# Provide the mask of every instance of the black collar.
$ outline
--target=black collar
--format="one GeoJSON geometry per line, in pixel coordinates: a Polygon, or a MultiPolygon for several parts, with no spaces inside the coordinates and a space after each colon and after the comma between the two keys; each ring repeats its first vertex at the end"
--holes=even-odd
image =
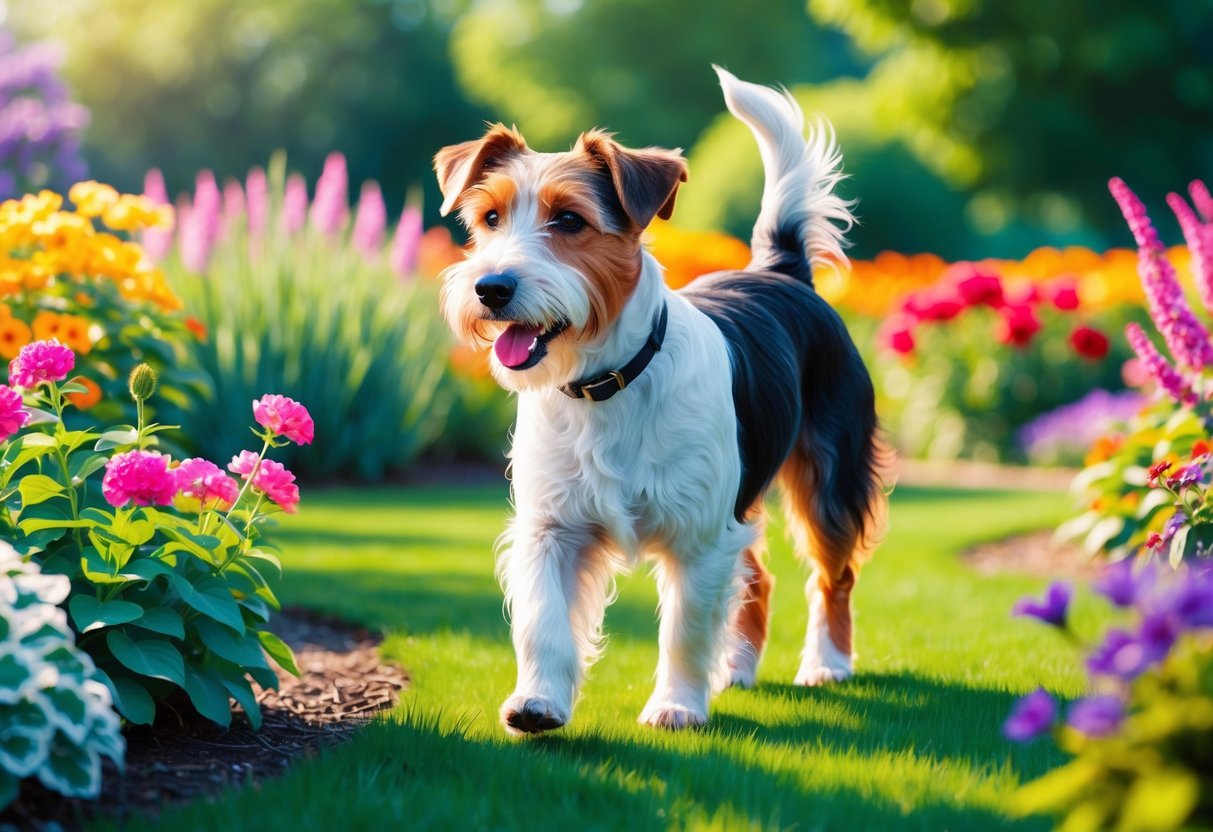
{"type": "Polygon", "coordinates": [[[566,395],[572,398],[587,398],[596,402],[605,401],[632,383],[646,368],[654,355],[660,350],[665,337],[668,319],[668,309],[663,301],[661,310],[646,342],[632,359],[619,370],[608,371],[594,378],[578,382],[572,382],[559,388],[566,395]]]}

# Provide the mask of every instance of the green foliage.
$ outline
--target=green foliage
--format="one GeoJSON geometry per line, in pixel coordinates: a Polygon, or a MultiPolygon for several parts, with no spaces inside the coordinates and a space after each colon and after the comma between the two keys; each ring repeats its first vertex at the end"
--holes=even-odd
{"type": "Polygon", "coordinates": [[[207,388],[180,417],[186,433],[208,459],[226,459],[248,445],[246,411],[231,404],[248,402],[269,388],[313,406],[318,444],[283,448],[283,461],[299,475],[320,477],[349,476],[371,479],[406,468],[439,432],[452,401],[443,382],[450,339],[438,313],[437,284],[398,278],[388,266],[386,251],[369,260],[350,243],[348,229],[332,240],[309,226],[296,236],[280,233],[285,158],[279,153],[268,171],[272,206],[267,236],[250,243],[245,216],[235,223],[213,252],[205,275],[192,274],[176,258],[164,265],[173,283],[206,330],[205,338],[192,342],[192,360],[208,380],[207,388]]]}
{"type": "MultiPolygon", "coordinates": [[[[155,719],[156,703],[183,691],[198,713],[226,727],[231,721],[230,698],[242,704],[254,728],[262,721],[249,679],[275,689],[278,682],[266,655],[294,673],[289,648],[263,630],[278,602],[270,583],[281,576],[277,554],[262,538],[261,528],[277,497],[259,490],[255,473],[240,491],[219,471],[228,488],[214,490],[215,497],[182,495],[173,470],[143,470],[128,484],[107,479],[119,456],[144,453],[166,426],[140,423],[104,432],[67,430],[62,419],[64,389],[53,383],[27,394],[27,400],[56,411],[42,422],[54,424],[51,433],[27,431],[0,448],[0,534],[47,573],[71,579],[71,591],[67,606],[81,648],[91,656],[121,715],[132,723],[149,724],[155,719]],[[108,476],[102,489],[99,475],[104,465],[108,476]],[[147,489],[146,493],[128,494],[130,488],[147,489]]],[[[266,448],[281,441],[264,433],[266,448]]]]}
{"type": "Polygon", "coordinates": [[[101,787],[101,755],[121,765],[125,749],[118,716],[113,710],[110,692],[89,656],[77,649],[64,612],[57,607],[69,595],[70,583],[65,576],[42,574],[36,563],[25,562],[8,543],[0,540],[0,810],[17,796],[20,780],[35,776],[44,786],[70,797],[96,797],[101,787]]]}

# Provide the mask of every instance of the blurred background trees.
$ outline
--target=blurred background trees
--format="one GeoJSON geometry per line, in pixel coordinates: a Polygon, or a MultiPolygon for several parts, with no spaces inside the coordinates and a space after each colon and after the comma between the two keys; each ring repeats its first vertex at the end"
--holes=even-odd
{"type": "Polygon", "coordinates": [[[52,37],[66,46],[65,76],[77,100],[93,112],[84,150],[92,175],[136,189],[147,166],[163,168],[171,192],[184,188],[201,167],[238,177],[281,146],[292,167],[314,177],[329,149],[346,152],[352,177],[382,181],[391,208],[399,208],[410,185],[434,196],[428,162],[438,146],[475,135],[486,118],[515,122],[539,148],[562,148],[582,130],[598,124],[616,130],[625,142],[687,147],[693,172],[674,221],[748,234],[762,183],[751,137],[725,116],[709,63],[721,63],[745,78],[790,86],[809,112],[820,112],[834,123],[847,156],[848,194],[860,198],[855,254],[865,257],[883,249],[935,252],[946,257],[1015,256],[1044,243],[1125,244],[1102,184],[1115,173],[1151,195],[1177,189],[1213,164],[1213,0],[1071,0],[1015,0],[770,0],[761,4],[715,0],[292,0],[9,0],[7,24],[22,42],[52,37]]]}

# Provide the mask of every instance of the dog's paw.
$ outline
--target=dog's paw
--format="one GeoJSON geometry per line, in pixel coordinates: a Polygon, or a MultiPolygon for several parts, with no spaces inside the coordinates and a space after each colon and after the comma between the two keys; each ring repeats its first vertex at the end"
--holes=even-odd
{"type": "Polygon", "coordinates": [[[747,645],[743,649],[739,649],[728,659],[727,666],[726,687],[736,686],[748,689],[754,687],[756,682],[758,659],[752,648],[747,645]]]}
{"type": "Polygon", "coordinates": [[[669,702],[649,703],[640,715],[639,722],[652,727],[674,730],[704,726],[707,721],[707,715],[682,705],[669,702]]]}
{"type": "Polygon", "coordinates": [[[819,666],[802,666],[794,679],[794,684],[799,686],[816,687],[845,681],[853,676],[853,669],[849,666],[819,666]]]}
{"type": "Polygon", "coordinates": [[[567,723],[569,717],[559,709],[554,701],[548,697],[536,695],[513,695],[499,709],[502,723],[508,733],[517,736],[541,733],[559,728],[567,723]]]}

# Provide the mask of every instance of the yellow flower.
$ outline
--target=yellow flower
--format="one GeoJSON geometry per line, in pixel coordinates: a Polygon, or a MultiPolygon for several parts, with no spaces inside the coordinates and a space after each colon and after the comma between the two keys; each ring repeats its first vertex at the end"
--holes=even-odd
{"type": "Polygon", "coordinates": [[[76,206],[77,213],[85,217],[99,217],[119,199],[119,193],[111,186],[91,180],[73,185],[69,192],[69,197],[76,206]]]}
{"type": "Polygon", "coordinates": [[[32,334],[29,326],[19,319],[9,318],[0,322],[0,356],[7,360],[15,358],[21,349],[32,341],[32,334]]]}
{"type": "Polygon", "coordinates": [[[122,195],[106,209],[103,215],[103,222],[112,229],[123,231],[137,231],[146,228],[171,228],[173,224],[173,208],[167,205],[158,205],[145,196],[129,195],[122,195]]]}

